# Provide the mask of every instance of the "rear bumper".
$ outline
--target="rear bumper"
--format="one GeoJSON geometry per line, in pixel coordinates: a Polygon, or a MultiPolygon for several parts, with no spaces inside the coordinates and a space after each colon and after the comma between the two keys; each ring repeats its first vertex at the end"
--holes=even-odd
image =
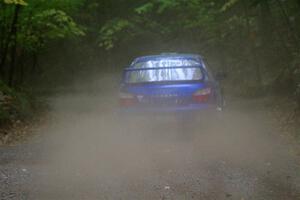
{"type": "Polygon", "coordinates": [[[166,106],[152,107],[143,107],[141,106],[124,108],[120,108],[120,111],[123,113],[193,113],[212,112],[217,111],[217,106],[212,104],[190,104],[192,105],[180,106],[176,106],[170,107],[166,106]]]}
{"type": "MultiPolygon", "coordinates": [[[[216,119],[218,119],[219,113],[214,105],[202,104],[204,105],[191,105],[182,107],[140,107],[122,108],[118,116],[119,122],[124,125],[121,127],[130,127],[134,130],[134,128],[140,129],[141,127],[147,130],[146,126],[150,130],[154,127],[165,127],[163,130],[176,131],[180,130],[182,134],[186,131],[194,130],[194,128],[199,127],[204,127],[208,124],[215,123],[216,119]]],[[[139,130],[135,131],[139,132],[139,130]]]]}

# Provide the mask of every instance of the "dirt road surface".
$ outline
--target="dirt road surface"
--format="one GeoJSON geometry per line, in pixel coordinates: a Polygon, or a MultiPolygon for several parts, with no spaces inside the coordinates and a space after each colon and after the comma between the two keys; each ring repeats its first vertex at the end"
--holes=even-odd
{"type": "Polygon", "coordinates": [[[299,156],[296,144],[281,133],[277,125],[268,112],[268,103],[263,100],[232,100],[224,113],[215,117],[210,116],[210,120],[203,120],[203,116],[197,116],[180,117],[173,115],[132,116],[126,125],[120,118],[115,102],[116,96],[112,90],[85,90],[57,95],[49,99],[52,109],[51,116],[52,120],[44,127],[42,132],[25,144],[12,147],[1,147],[0,152],[0,199],[33,200],[66,200],[123,199],[127,200],[156,199],[198,199],[217,200],[221,199],[251,200],[287,200],[300,199],[300,181],[299,156]]]}

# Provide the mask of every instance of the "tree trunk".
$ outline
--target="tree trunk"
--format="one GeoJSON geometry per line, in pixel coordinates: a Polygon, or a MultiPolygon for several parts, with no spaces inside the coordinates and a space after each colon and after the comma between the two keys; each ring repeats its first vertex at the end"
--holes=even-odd
{"type": "Polygon", "coordinates": [[[11,48],[11,61],[9,70],[9,74],[8,85],[12,87],[13,85],[15,68],[16,56],[16,41],[14,41],[14,43],[12,47],[11,48]]]}
{"type": "Polygon", "coordinates": [[[11,26],[10,27],[10,31],[8,35],[8,37],[3,49],[2,56],[0,63],[0,73],[3,74],[3,69],[6,62],[8,52],[9,48],[9,47],[11,40],[15,40],[17,39],[13,37],[16,37],[17,29],[17,23],[20,10],[21,6],[16,4],[14,14],[11,26]]]}
{"type": "Polygon", "coordinates": [[[2,60],[3,52],[2,54],[3,50],[5,41],[6,26],[5,28],[7,21],[5,17],[4,18],[6,11],[5,7],[3,6],[1,2],[0,4],[0,9],[3,14],[4,12],[4,17],[3,15],[1,19],[0,20],[0,39],[1,37],[0,44],[0,60],[2,60]]]}
{"type": "Polygon", "coordinates": [[[21,6],[20,5],[16,5],[15,8],[14,16],[11,29],[11,35],[10,35],[12,43],[11,52],[11,61],[9,71],[9,78],[8,82],[9,86],[12,86],[13,84],[13,80],[15,68],[16,55],[17,39],[17,28],[18,18],[21,6]]]}
{"type": "MultiPolygon", "coordinates": [[[[217,41],[216,46],[217,44],[217,49],[218,55],[217,55],[219,60],[220,68],[222,71],[227,72],[227,61],[225,53],[226,52],[224,42],[222,39],[222,28],[220,27],[216,30],[216,34],[215,32],[217,39],[218,37],[217,41]]],[[[221,21],[219,17],[217,20],[220,21],[221,21]]]]}
{"type": "Polygon", "coordinates": [[[21,51],[20,55],[16,56],[18,57],[18,61],[17,64],[18,70],[16,71],[19,71],[18,77],[17,81],[18,79],[17,83],[21,85],[21,83],[22,85],[25,79],[24,74],[25,76],[24,69],[24,63],[26,59],[26,57],[24,53],[22,52],[21,51]]]}
{"type": "MultiPolygon", "coordinates": [[[[295,49],[298,51],[300,50],[299,39],[299,38],[296,31],[290,21],[288,14],[281,1],[277,0],[276,1],[281,11],[285,21],[286,21],[286,25],[287,27],[290,32],[291,36],[293,37],[292,39],[294,42],[295,49]]],[[[299,5],[300,7],[300,0],[298,0],[299,5]]]]}
{"type": "Polygon", "coordinates": [[[265,0],[260,2],[259,7],[260,13],[258,21],[259,29],[259,35],[261,40],[261,44],[259,49],[255,50],[254,48],[253,52],[256,56],[257,55],[260,61],[260,65],[256,67],[256,74],[260,85],[262,85],[263,84],[262,79],[262,73],[261,75],[262,70],[272,66],[271,64],[274,58],[274,43],[272,20],[272,15],[269,3],[269,0],[265,0]]]}
{"type": "Polygon", "coordinates": [[[38,58],[37,53],[34,53],[33,56],[33,61],[31,70],[31,74],[35,74],[36,72],[37,67],[38,63],[38,58]]]}
{"type": "Polygon", "coordinates": [[[260,64],[257,58],[257,54],[255,48],[256,39],[255,36],[254,31],[251,31],[250,22],[249,12],[248,7],[247,0],[243,0],[242,2],[246,21],[246,26],[247,42],[248,50],[250,54],[250,58],[251,60],[250,62],[255,70],[256,79],[258,84],[258,86],[260,86],[262,85],[262,81],[261,68],[260,64]]]}
{"type": "Polygon", "coordinates": [[[271,26],[272,20],[271,22],[272,16],[269,3],[269,1],[267,0],[263,0],[265,1],[261,1],[260,6],[260,17],[259,21],[260,29],[260,34],[262,38],[262,44],[264,48],[269,48],[271,44],[272,38],[272,24],[271,26]]]}

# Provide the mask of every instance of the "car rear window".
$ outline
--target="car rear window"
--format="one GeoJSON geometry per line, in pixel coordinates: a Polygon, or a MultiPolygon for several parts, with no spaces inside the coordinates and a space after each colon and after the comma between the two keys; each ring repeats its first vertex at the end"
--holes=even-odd
{"type": "Polygon", "coordinates": [[[125,81],[128,83],[145,83],[150,82],[181,81],[190,81],[203,80],[203,75],[202,70],[198,67],[184,67],[180,68],[176,67],[177,68],[171,68],[161,69],[163,68],[156,69],[150,68],[152,69],[139,69],[131,71],[127,71],[125,75],[125,81]]]}
{"type": "Polygon", "coordinates": [[[201,64],[195,60],[191,59],[170,58],[168,58],[160,59],[162,58],[158,59],[150,60],[146,61],[138,62],[133,65],[133,68],[147,68],[166,67],[179,67],[196,66],[201,64]]]}

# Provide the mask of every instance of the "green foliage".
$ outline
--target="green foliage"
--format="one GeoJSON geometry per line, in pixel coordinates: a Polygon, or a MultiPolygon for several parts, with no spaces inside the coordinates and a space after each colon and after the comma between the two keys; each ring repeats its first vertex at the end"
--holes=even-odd
{"type": "Polygon", "coordinates": [[[125,34],[124,31],[127,31],[127,38],[129,35],[129,29],[132,28],[133,28],[133,24],[129,21],[124,19],[115,19],[110,21],[104,26],[102,28],[100,31],[99,38],[99,46],[103,47],[108,50],[113,48],[115,43],[119,38],[118,39],[118,35],[123,34],[125,34]]]}
{"type": "MultiPolygon", "coordinates": [[[[214,21],[219,10],[214,2],[207,2],[200,0],[193,0],[189,1],[181,0],[152,0],[133,8],[134,12],[125,19],[115,18],[105,23],[99,33],[100,42],[100,46],[106,49],[112,49],[125,35],[128,40],[130,38],[134,40],[134,37],[138,35],[149,35],[162,37],[162,39],[167,38],[171,39],[179,32],[188,32],[193,29],[193,30],[202,29],[202,31],[206,30],[208,37],[215,37],[216,25],[215,27],[214,21]]],[[[208,42],[210,40],[206,38],[208,42]]]]}
{"type": "Polygon", "coordinates": [[[4,0],[4,3],[8,4],[12,4],[25,6],[29,5],[23,0],[4,0]]]}
{"type": "Polygon", "coordinates": [[[228,2],[223,5],[221,9],[222,12],[226,11],[231,8],[239,2],[241,0],[228,0],[228,2]]]}
{"type": "Polygon", "coordinates": [[[38,56],[42,54],[52,43],[64,40],[74,41],[78,37],[85,36],[85,28],[74,20],[80,7],[84,5],[85,0],[13,0],[0,0],[0,71],[2,79],[8,82],[10,86],[14,86],[17,84],[23,84],[25,75],[30,79],[36,70],[38,65],[38,56]]]}
{"type": "Polygon", "coordinates": [[[33,16],[32,20],[34,27],[35,25],[34,30],[42,30],[42,34],[43,34],[45,38],[49,38],[51,39],[58,38],[62,38],[70,36],[82,36],[85,34],[84,33],[74,21],[73,19],[64,12],[60,10],[50,9],[51,10],[46,10],[33,16]]]}
{"type": "Polygon", "coordinates": [[[26,1],[28,5],[24,11],[23,9],[23,13],[26,13],[26,15],[30,15],[30,13],[34,14],[42,12],[42,11],[54,9],[63,11],[67,13],[69,15],[71,15],[77,12],[80,7],[83,6],[84,2],[84,0],[26,0],[26,1]]]}
{"type": "Polygon", "coordinates": [[[18,35],[18,40],[19,44],[23,46],[23,48],[29,51],[36,51],[45,45],[45,42],[51,40],[62,38],[65,38],[79,36],[84,36],[85,34],[82,28],[77,25],[72,18],[62,11],[53,9],[45,10],[29,18],[23,20],[23,24],[26,26],[20,26],[21,30],[18,35]]]}
{"type": "Polygon", "coordinates": [[[148,13],[153,10],[154,6],[153,2],[149,2],[139,7],[135,8],[135,12],[138,14],[143,14],[148,13]]]}
{"type": "Polygon", "coordinates": [[[157,13],[161,14],[162,13],[170,9],[174,9],[178,7],[179,5],[180,7],[180,1],[176,0],[157,0],[158,5],[159,4],[158,6],[157,13]]]}
{"type": "MultiPolygon", "coordinates": [[[[31,52],[36,52],[40,50],[44,46],[47,41],[52,40],[74,37],[79,36],[84,36],[85,34],[82,27],[77,24],[70,15],[67,14],[67,12],[75,12],[78,7],[83,4],[83,0],[54,0],[50,1],[34,0],[29,0],[26,2],[22,0],[4,0],[5,3],[9,4],[13,4],[28,5],[22,9],[21,15],[19,19],[17,36],[18,40],[17,41],[19,46],[20,46],[25,50],[31,52]]],[[[0,12],[0,21],[5,20],[9,23],[10,22],[9,18],[12,18],[13,14],[12,10],[4,7],[4,12],[0,12]]],[[[0,29],[5,27],[9,26],[9,24],[5,24],[4,21],[0,25],[0,29]]],[[[2,34],[6,34],[8,36],[9,32],[2,32],[2,34]]],[[[5,39],[5,35],[0,35],[5,39]]]]}

